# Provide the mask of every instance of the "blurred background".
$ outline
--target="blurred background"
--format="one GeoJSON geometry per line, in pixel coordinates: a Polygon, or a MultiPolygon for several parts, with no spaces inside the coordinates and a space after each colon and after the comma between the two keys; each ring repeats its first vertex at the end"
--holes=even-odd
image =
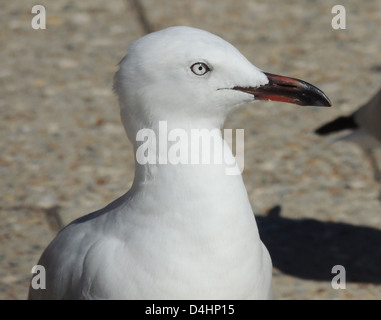
{"type": "MultiPolygon", "coordinates": [[[[381,2],[377,0],[348,0],[344,2],[304,0],[279,1],[223,0],[148,0],[76,1],[62,0],[34,2],[16,0],[0,2],[0,134],[0,299],[26,299],[32,267],[36,264],[43,250],[62,227],[79,216],[101,208],[127,191],[133,179],[133,153],[120,121],[117,100],[112,91],[113,76],[131,41],[149,32],[174,25],[186,25],[201,28],[217,34],[237,47],[251,62],[264,71],[303,79],[321,88],[332,101],[332,108],[300,107],[283,103],[258,103],[242,108],[228,118],[225,128],[245,129],[245,167],[243,176],[263,240],[272,256],[274,267],[274,295],[276,299],[381,299],[381,227],[380,186],[374,178],[369,162],[359,146],[314,135],[313,131],[323,123],[341,114],[349,114],[375,94],[381,86],[381,2]],[[34,16],[30,11],[36,3],[46,8],[46,29],[34,30],[30,24],[34,16]],[[330,11],[336,3],[345,6],[346,29],[333,30],[331,22],[335,15],[330,11]],[[344,265],[346,272],[346,289],[333,289],[331,284],[334,265],[344,265]]],[[[381,163],[380,152],[375,155],[381,163]]]]}

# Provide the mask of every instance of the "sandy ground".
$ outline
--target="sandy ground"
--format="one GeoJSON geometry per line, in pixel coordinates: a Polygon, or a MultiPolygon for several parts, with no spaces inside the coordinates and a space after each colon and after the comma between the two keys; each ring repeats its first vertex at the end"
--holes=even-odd
{"type": "Polygon", "coordinates": [[[31,25],[33,5],[27,1],[15,0],[0,3],[0,106],[1,110],[0,171],[0,299],[26,299],[31,270],[43,250],[61,227],[77,217],[103,207],[129,189],[133,176],[133,154],[120,121],[117,100],[112,91],[112,80],[118,63],[125,53],[129,42],[151,31],[174,25],[187,25],[204,29],[219,35],[233,44],[254,64],[265,71],[303,79],[321,88],[330,98],[333,104],[332,108],[297,107],[289,104],[267,102],[246,106],[230,116],[224,127],[245,130],[245,169],[243,175],[263,240],[270,252],[274,266],[274,293],[276,299],[381,299],[381,210],[379,198],[380,187],[375,180],[368,160],[357,146],[314,136],[313,129],[342,113],[349,113],[368,100],[380,87],[381,4],[379,0],[345,1],[346,30],[334,30],[331,26],[333,1],[294,0],[290,1],[209,0],[175,1],[164,0],[96,1],[39,1],[46,9],[46,30],[34,30],[31,25]],[[346,269],[346,289],[333,289],[331,282],[334,276],[331,268],[340,264],[346,269]]]}

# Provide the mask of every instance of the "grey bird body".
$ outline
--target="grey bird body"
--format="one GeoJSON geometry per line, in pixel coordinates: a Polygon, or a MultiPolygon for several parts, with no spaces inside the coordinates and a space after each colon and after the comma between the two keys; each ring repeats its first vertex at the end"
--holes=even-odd
{"type": "Polygon", "coordinates": [[[381,172],[377,161],[374,155],[374,149],[381,147],[381,88],[370,100],[349,115],[339,117],[326,123],[315,130],[316,134],[323,136],[340,132],[344,130],[350,131],[348,134],[335,140],[336,141],[347,141],[355,143],[362,148],[372,168],[374,177],[376,181],[381,183],[381,172]]]}
{"type": "Polygon", "coordinates": [[[337,133],[344,130],[349,130],[351,131],[349,135],[344,137],[357,143],[362,147],[368,149],[372,149],[378,146],[381,146],[381,88],[368,102],[361,106],[351,114],[346,116],[341,116],[333,120],[326,123],[314,131],[316,134],[324,136],[327,135],[337,133]]]}

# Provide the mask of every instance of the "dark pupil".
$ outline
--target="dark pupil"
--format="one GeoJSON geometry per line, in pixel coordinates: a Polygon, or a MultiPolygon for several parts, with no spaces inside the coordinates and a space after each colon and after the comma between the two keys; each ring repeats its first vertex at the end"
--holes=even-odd
{"type": "Polygon", "coordinates": [[[198,70],[201,71],[203,70],[202,64],[201,66],[200,64],[198,70]]]}

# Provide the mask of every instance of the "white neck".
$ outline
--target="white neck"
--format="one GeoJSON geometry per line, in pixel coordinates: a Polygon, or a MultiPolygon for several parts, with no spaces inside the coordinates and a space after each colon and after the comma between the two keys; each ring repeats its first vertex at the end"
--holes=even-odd
{"type": "MultiPolygon", "coordinates": [[[[208,164],[208,157],[204,158],[204,153],[210,151],[202,147],[201,141],[199,146],[190,143],[190,139],[180,139],[174,142],[167,141],[164,150],[160,150],[160,143],[156,143],[157,157],[154,158],[155,164],[140,164],[136,158],[135,177],[132,189],[151,199],[144,202],[154,204],[150,210],[156,211],[156,204],[160,203],[160,210],[157,214],[173,215],[180,219],[185,215],[190,214],[194,217],[204,218],[198,221],[202,224],[205,218],[218,221],[224,217],[232,222],[240,218],[249,219],[256,230],[255,222],[245,187],[240,173],[235,162],[233,167],[234,157],[229,147],[221,137],[221,132],[216,128],[217,132],[205,130],[197,133],[203,138],[211,138],[212,150],[208,164]],[[177,147],[188,150],[187,162],[183,164],[173,164],[170,158],[171,149],[177,147]],[[215,165],[215,160],[223,162],[215,165]],[[198,159],[199,163],[191,162],[198,159]],[[235,174],[230,174],[236,168],[235,174]],[[178,214],[181,209],[181,215],[178,214]]],[[[189,138],[193,129],[182,128],[189,138]]],[[[135,154],[141,153],[135,144],[135,154]]],[[[147,142],[146,147],[152,145],[147,142]]]]}
{"type": "Polygon", "coordinates": [[[197,126],[187,123],[177,126],[170,122],[166,121],[158,121],[152,128],[139,130],[134,141],[135,169],[136,174],[134,184],[146,183],[152,179],[156,180],[159,176],[163,176],[162,179],[168,178],[177,179],[173,181],[183,180],[185,188],[188,180],[196,183],[210,179],[211,181],[211,186],[215,185],[212,179],[219,179],[216,181],[232,181],[233,179],[225,176],[237,175],[237,181],[242,182],[239,169],[230,148],[227,143],[223,140],[220,129],[212,125],[206,126],[197,126]],[[186,180],[184,175],[191,175],[195,175],[192,179],[186,180]]]}
{"type": "MultiPolygon", "coordinates": [[[[125,195],[129,200],[121,199],[126,208],[119,211],[118,225],[124,225],[125,217],[134,228],[120,228],[121,236],[136,238],[137,243],[150,242],[150,246],[144,248],[144,253],[135,263],[139,265],[153,264],[160,265],[156,274],[149,274],[156,279],[157,286],[149,288],[149,295],[158,295],[168,298],[215,298],[225,299],[233,297],[241,299],[246,298],[262,298],[263,292],[259,288],[263,287],[267,296],[271,269],[267,268],[271,263],[267,253],[260,240],[256,223],[241,175],[226,175],[227,164],[140,164],[136,161],[136,176],[131,191],[125,195]],[[171,274],[174,279],[182,279],[184,286],[168,286],[167,274],[171,274]],[[217,294],[213,288],[222,288],[217,294]],[[233,270],[235,274],[227,274],[233,270]]],[[[233,157],[230,149],[219,134],[217,141],[224,146],[224,153],[233,157]]],[[[167,144],[168,153],[174,144],[167,144]]],[[[194,152],[199,152],[199,148],[189,148],[194,152]]],[[[139,274],[133,277],[138,280],[139,274]]],[[[190,129],[184,131],[190,133],[190,129]]]]}

